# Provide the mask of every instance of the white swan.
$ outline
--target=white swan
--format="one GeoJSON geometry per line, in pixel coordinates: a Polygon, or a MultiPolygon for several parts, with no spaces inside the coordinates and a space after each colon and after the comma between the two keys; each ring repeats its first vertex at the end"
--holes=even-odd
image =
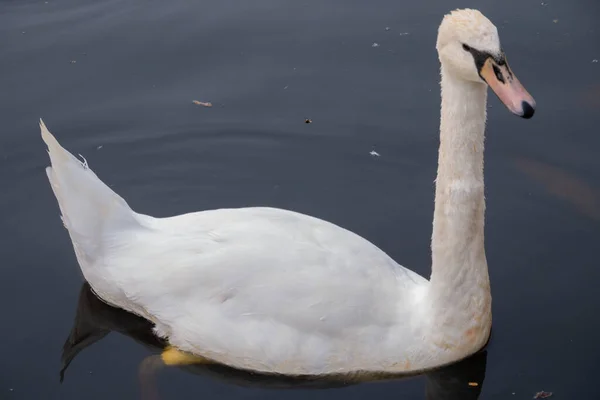
{"type": "MultiPolygon", "coordinates": [[[[491,328],[491,296],[484,246],[484,197],[483,158],[487,87],[491,87],[512,112],[527,119],[533,115],[535,103],[507,66],[495,26],[477,10],[457,10],[445,16],[439,29],[437,47],[441,64],[441,134],[432,239],[432,273],[430,281],[403,267],[370,242],[334,224],[294,212],[271,208],[219,209],[157,219],[136,213],[83,163],[64,150],[40,121],[42,136],[49,149],[51,165],[46,171],[84,276],[103,301],[150,319],[155,325],[155,332],[168,340],[178,354],[192,354],[235,367],[264,372],[303,375],[346,373],[361,371],[412,372],[433,368],[467,357],[485,345],[491,328]]],[[[188,362],[190,358],[164,357],[166,363],[188,362]]]]}

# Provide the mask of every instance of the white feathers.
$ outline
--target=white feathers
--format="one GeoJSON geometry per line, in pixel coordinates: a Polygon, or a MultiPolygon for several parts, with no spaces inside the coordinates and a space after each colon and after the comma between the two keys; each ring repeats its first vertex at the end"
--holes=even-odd
{"type": "Polygon", "coordinates": [[[124,229],[137,223],[135,215],[124,200],[115,193],[99,179],[89,167],[86,160],[80,161],[62,147],[49,131],[41,119],[40,126],[42,137],[47,146],[51,164],[46,170],[47,175],[60,207],[64,224],[69,231],[79,261],[83,269],[88,265],[103,256],[101,250],[105,236],[114,236],[115,230],[124,229]]]}

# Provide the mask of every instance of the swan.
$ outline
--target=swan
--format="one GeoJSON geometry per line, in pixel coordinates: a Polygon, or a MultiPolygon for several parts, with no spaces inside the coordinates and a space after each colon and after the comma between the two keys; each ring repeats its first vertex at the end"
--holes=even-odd
{"type": "Polygon", "coordinates": [[[488,85],[512,113],[524,118],[532,118],[536,104],[509,67],[494,24],[477,10],[463,9],[445,15],[439,27],[436,47],[441,65],[441,106],[440,141],[431,245],[432,272],[429,280],[400,265],[367,240],[343,228],[320,219],[287,210],[264,207],[207,210],[159,219],[135,212],[87,166],[62,147],[40,119],[41,135],[48,149],[51,166],[45,169],[85,280],[102,300],[153,322],[155,334],[170,344],[162,359],[167,365],[213,362],[257,372],[291,375],[345,374],[380,371],[403,374],[424,371],[461,360],[485,347],[491,331],[491,293],[484,243],[484,191],[483,158],[488,85]]]}

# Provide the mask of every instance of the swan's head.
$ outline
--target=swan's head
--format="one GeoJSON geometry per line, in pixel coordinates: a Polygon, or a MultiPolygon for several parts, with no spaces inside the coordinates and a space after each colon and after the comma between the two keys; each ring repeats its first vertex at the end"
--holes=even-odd
{"type": "Polygon", "coordinates": [[[535,110],[535,101],[518,80],[508,65],[504,52],[501,47],[497,29],[494,24],[479,11],[470,9],[465,9],[454,11],[445,16],[439,28],[436,48],[445,73],[450,74],[455,78],[473,82],[479,82],[489,85],[499,98],[511,112],[524,118],[531,118],[535,110]]]}

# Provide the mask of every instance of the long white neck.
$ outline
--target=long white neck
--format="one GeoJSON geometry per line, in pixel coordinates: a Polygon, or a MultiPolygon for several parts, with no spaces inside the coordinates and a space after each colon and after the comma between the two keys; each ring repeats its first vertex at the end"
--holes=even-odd
{"type": "Polygon", "coordinates": [[[441,90],[442,94],[439,154],[432,239],[432,271],[429,296],[433,309],[433,321],[444,335],[443,341],[450,347],[467,346],[474,341],[487,340],[491,318],[491,299],[488,273],[484,247],[484,216],[485,208],[483,167],[485,122],[486,118],[487,87],[484,83],[469,82],[453,76],[442,67],[441,90]]]}

